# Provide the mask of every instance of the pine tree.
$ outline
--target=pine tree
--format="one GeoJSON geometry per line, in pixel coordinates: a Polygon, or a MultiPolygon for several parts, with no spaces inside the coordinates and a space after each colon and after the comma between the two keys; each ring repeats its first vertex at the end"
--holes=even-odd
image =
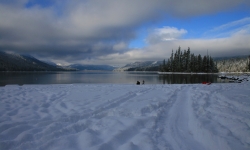
{"type": "Polygon", "coordinates": [[[174,55],[173,66],[173,72],[177,72],[178,66],[178,55],[177,50],[174,55]]]}
{"type": "Polygon", "coordinates": [[[249,54],[248,61],[248,71],[250,71],[250,56],[249,54]]]}
{"type": "Polygon", "coordinates": [[[183,72],[187,72],[187,52],[185,49],[184,52],[182,55],[182,63],[181,61],[182,65],[182,68],[183,72]]]}
{"type": "Polygon", "coordinates": [[[171,71],[171,66],[169,58],[166,65],[166,70],[167,72],[171,71]]]}
{"type": "Polygon", "coordinates": [[[177,68],[178,66],[177,71],[180,72],[181,72],[181,47],[179,45],[178,51],[177,58],[178,56],[177,61],[177,68]]]}
{"type": "Polygon", "coordinates": [[[202,68],[203,68],[202,72],[207,72],[208,68],[207,70],[207,56],[205,56],[203,57],[202,68]]]}
{"type": "Polygon", "coordinates": [[[191,53],[190,55],[191,51],[190,53],[190,48],[188,47],[186,59],[188,60],[186,60],[187,64],[187,72],[190,72],[191,71],[190,66],[190,61],[191,63],[190,57],[191,53]]]}
{"type": "Polygon", "coordinates": [[[198,57],[199,56],[194,56],[193,60],[194,58],[193,62],[194,60],[194,66],[195,72],[201,72],[199,70],[198,57]]]}
{"type": "Polygon", "coordinates": [[[174,61],[173,54],[173,49],[171,55],[170,59],[171,71],[172,73],[174,69],[173,70],[174,66],[174,62],[172,61],[174,61]]]}
{"type": "Polygon", "coordinates": [[[190,66],[191,72],[195,72],[195,66],[194,59],[195,61],[194,54],[191,54],[190,61],[190,66]]]}
{"type": "Polygon", "coordinates": [[[202,71],[203,67],[202,63],[203,61],[201,55],[199,53],[197,60],[198,68],[198,72],[202,72],[203,70],[202,71]]]}
{"type": "MultiPolygon", "coordinates": [[[[168,60],[166,64],[165,59],[163,60],[163,64],[161,68],[162,71],[175,72],[214,72],[218,72],[217,66],[214,62],[211,56],[205,56],[202,58],[200,54],[197,56],[196,57],[193,53],[192,55],[190,49],[188,46],[188,51],[184,50],[184,54],[181,50],[181,47],[178,47],[178,51],[177,49],[174,55],[173,50],[172,51],[171,56],[168,60]]],[[[250,68],[250,64],[249,62],[249,66],[250,68]]]]}

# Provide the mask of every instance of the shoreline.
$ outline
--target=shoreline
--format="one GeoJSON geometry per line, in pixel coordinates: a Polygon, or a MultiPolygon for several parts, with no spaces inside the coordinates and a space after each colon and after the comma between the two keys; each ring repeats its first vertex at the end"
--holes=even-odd
{"type": "Polygon", "coordinates": [[[225,72],[211,73],[205,73],[199,72],[201,73],[197,72],[198,73],[194,72],[158,72],[156,73],[160,75],[169,74],[250,74],[250,72],[225,72]]]}

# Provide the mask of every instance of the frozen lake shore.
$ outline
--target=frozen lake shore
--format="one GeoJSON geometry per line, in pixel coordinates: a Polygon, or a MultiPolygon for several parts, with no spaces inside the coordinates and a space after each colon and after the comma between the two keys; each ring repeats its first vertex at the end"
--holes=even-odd
{"type": "Polygon", "coordinates": [[[198,150],[230,149],[245,150],[250,149],[250,82],[243,82],[241,83],[215,84],[207,85],[200,84],[150,85],[110,84],[79,84],[25,85],[21,86],[15,85],[8,85],[0,88],[0,149],[6,150],[11,149],[15,150],[24,149],[40,150],[49,149],[102,150],[183,150],[187,149],[198,150]]]}

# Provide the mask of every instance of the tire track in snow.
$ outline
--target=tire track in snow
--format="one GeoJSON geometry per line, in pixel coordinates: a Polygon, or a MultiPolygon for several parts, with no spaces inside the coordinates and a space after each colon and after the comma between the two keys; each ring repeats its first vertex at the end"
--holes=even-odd
{"type": "MultiPolygon", "coordinates": [[[[41,144],[39,144],[34,141],[27,143],[27,145],[22,144],[24,147],[30,144],[36,143],[38,147],[43,149],[49,147],[55,143],[58,140],[62,138],[66,137],[70,135],[74,135],[85,130],[89,128],[88,123],[84,123],[80,122],[83,120],[87,120],[91,122],[92,119],[100,119],[107,116],[108,112],[113,108],[120,107],[118,106],[129,101],[135,97],[147,92],[151,90],[151,88],[145,88],[147,89],[142,89],[127,93],[121,96],[112,99],[108,101],[107,101],[92,111],[82,114],[73,114],[66,117],[61,117],[55,120],[51,120],[49,124],[53,127],[56,122],[57,126],[62,126],[58,128],[51,128],[51,129],[46,127],[46,130],[39,131],[38,133],[34,134],[35,139],[39,141],[48,141],[48,142],[41,144]]],[[[136,135],[137,133],[130,134],[126,134],[126,133],[134,131],[135,131],[132,126],[131,128],[124,129],[124,131],[117,135],[117,137],[120,137],[125,135],[124,140],[124,142],[128,139],[136,135]]],[[[114,147],[118,146],[114,143],[116,142],[105,143],[110,146],[114,146],[114,147]]],[[[105,148],[105,144],[100,147],[101,148],[105,148]]]]}
{"type": "Polygon", "coordinates": [[[211,149],[214,149],[220,147],[220,149],[249,149],[250,142],[249,141],[249,125],[246,123],[249,122],[249,109],[239,102],[244,101],[244,96],[241,100],[235,99],[238,95],[232,92],[233,94],[224,95],[223,91],[233,90],[233,85],[230,89],[225,88],[221,88],[220,92],[211,88],[210,91],[201,91],[200,95],[196,94],[194,99],[200,99],[199,102],[195,102],[194,105],[199,106],[195,113],[196,113],[199,122],[197,127],[199,127],[195,134],[198,137],[204,137],[202,143],[211,149]],[[201,95],[207,94],[206,98],[202,97],[198,98],[196,97],[201,95]],[[235,141],[231,143],[226,141],[235,141]]]}
{"type": "Polygon", "coordinates": [[[100,119],[106,116],[109,110],[113,108],[115,108],[122,104],[127,102],[137,96],[143,93],[145,93],[151,90],[151,88],[145,88],[147,89],[136,91],[130,92],[118,97],[114,98],[110,100],[109,100],[96,108],[92,111],[90,111],[84,114],[79,115],[75,115],[68,117],[64,117],[59,120],[62,120],[68,122],[76,122],[83,119],[87,119],[96,118],[100,119]]]}
{"type": "Polygon", "coordinates": [[[182,86],[182,87],[173,98],[175,99],[175,101],[173,105],[170,109],[168,114],[168,118],[166,121],[167,141],[172,144],[170,149],[179,150],[184,150],[188,149],[193,150],[205,149],[199,142],[194,139],[191,131],[188,125],[189,125],[189,117],[190,113],[189,104],[190,99],[189,95],[190,91],[190,85],[186,86],[182,86]]]}
{"type": "MultiPolygon", "coordinates": [[[[172,93],[171,95],[166,95],[165,99],[167,100],[160,100],[156,103],[152,103],[143,107],[140,108],[140,117],[135,119],[133,115],[129,116],[130,120],[132,118],[136,120],[133,124],[127,126],[121,130],[116,134],[115,134],[113,138],[105,142],[100,144],[101,145],[97,147],[98,150],[107,149],[113,150],[118,149],[141,149],[158,150],[163,148],[161,147],[167,147],[165,143],[166,139],[165,140],[162,136],[162,131],[164,131],[164,129],[165,123],[163,118],[166,118],[166,113],[168,109],[172,106],[173,101],[172,100],[168,101],[170,96],[175,94],[173,93],[169,91],[179,91],[177,90],[169,89],[164,87],[156,90],[151,88],[146,87],[148,88],[146,89],[140,90],[132,92],[139,96],[143,95],[148,92],[156,94],[160,91],[157,90],[163,90],[165,94],[163,95],[172,93]],[[138,144],[136,138],[138,138],[139,137],[143,135],[143,141],[147,141],[148,146],[143,147],[136,145],[138,144]],[[163,89],[167,89],[169,90],[165,91],[163,89]],[[149,135],[154,135],[152,136],[147,136],[149,135]]],[[[127,101],[123,103],[131,102],[130,101],[130,100],[127,101]]],[[[160,99],[163,97],[157,97],[160,99]]],[[[130,99],[133,101],[133,98],[130,99]]]]}
{"type": "MultiPolygon", "coordinates": [[[[164,94],[165,95],[164,100],[159,103],[158,104],[154,111],[158,113],[154,116],[157,116],[152,120],[154,120],[154,124],[152,127],[149,135],[153,135],[150,138],[152,142],[153,147],[150,149],[155,150],[160,150],[164,149],[165,150],[169,150],[170,148],[171,147],[166,138],[169,133],[167,132],[167,128],[166,124],[167,124],[166,118],[168,118],[168,114],[171,107],[172,107],[176,100],[175,98],[177,94],[181,87],[171,87],[171,90],[169,86],[164,86],[160,88],[164,94]]],[[[143,110],[147,108],[147,107],[143,109],[143,110]]]]}
{"type": "Polygon", "coordinates": [[[220,130],[212,134],[218,135],[216,136],[233,141],[235,141],[233,145],[229,143],[226,144],[234,149],[243,149],[250,146],[250,141],[249,134],[250,128],[248,124],[247,125],[247,120],[249,123],[248,115],[249,117],[249,111],[244,111],[244,106],[236,107],[238,104],[235,102],[218,93],[211,97],[211,100],[218,101],[217,102],[213,102],[220,106],[219,108],[214,106],[210,108],[206,111],[211,115],[210,120],[215,124],[219,124],[216,126],[220,127],[220,130]],[[230,114],[227,112],[234,112],[234,114],[230,114]],[[241,108],[241,110],[237,110],[237,108],[241,108]]]}

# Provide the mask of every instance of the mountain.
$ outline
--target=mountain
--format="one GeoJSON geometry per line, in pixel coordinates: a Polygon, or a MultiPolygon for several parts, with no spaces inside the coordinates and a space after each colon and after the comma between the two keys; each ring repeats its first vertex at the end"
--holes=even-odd
{"type": "Polygon", "coordinates": [[[73,69],[66,69],[61,67],[48,64],[37,59],[36,58],[29,55],[20,55],[15,53],[11,53],[1,52],[0,50],[0,71],[73,71],[73,69]]]}
{"type": "Polygon", "coordinates": [[[76,64],[72,64],[74,65],[70,65],[66,67],[73,68],[79,70],[101,70],[108,71],[112,71],[116,68],[115,67],[107,65],[88,65],[76,64]]]}
{"type": "MultiPolygon", "coordinates": [[[[49,63],[41,61],[32,56],[28,55],[18,55],[20,54],[1,52],[0,50],[0,71],[65,71],[88,70],[100,70],[113,71],[111,70],[120,71],[159,71],[160,66],[162,63],[162,61],[152,61],[136,62],[125,65],[124,67],[116,68],[112,66],[106,65],[88,65],[74,64],[66,67],[58,66],[55,64],[51,62],[49,63]]],[[[213,58],[215,61],[217,65],[219,72],[243,72],[250,71],[250,63],[249,56],[237,56],[233,57],[225,57],[213,58]]]]}
{"type": "Polygon", "coordinates": [[[128,64],[123,67],[121,67],[114,70],[116,71],[158,71],[159,69],[159,67],[162,63],[162,61],[146,61],[142,62],[136,62],[128,64]]]}
{"type": "Polygon", "coordinates": [[[42,63],[43,62],[50,65],[55,66],[61,67],[59,66],[61,65],[58,65],[55,63],[51,61],[43,61],[42,59],[42,63]]]}

